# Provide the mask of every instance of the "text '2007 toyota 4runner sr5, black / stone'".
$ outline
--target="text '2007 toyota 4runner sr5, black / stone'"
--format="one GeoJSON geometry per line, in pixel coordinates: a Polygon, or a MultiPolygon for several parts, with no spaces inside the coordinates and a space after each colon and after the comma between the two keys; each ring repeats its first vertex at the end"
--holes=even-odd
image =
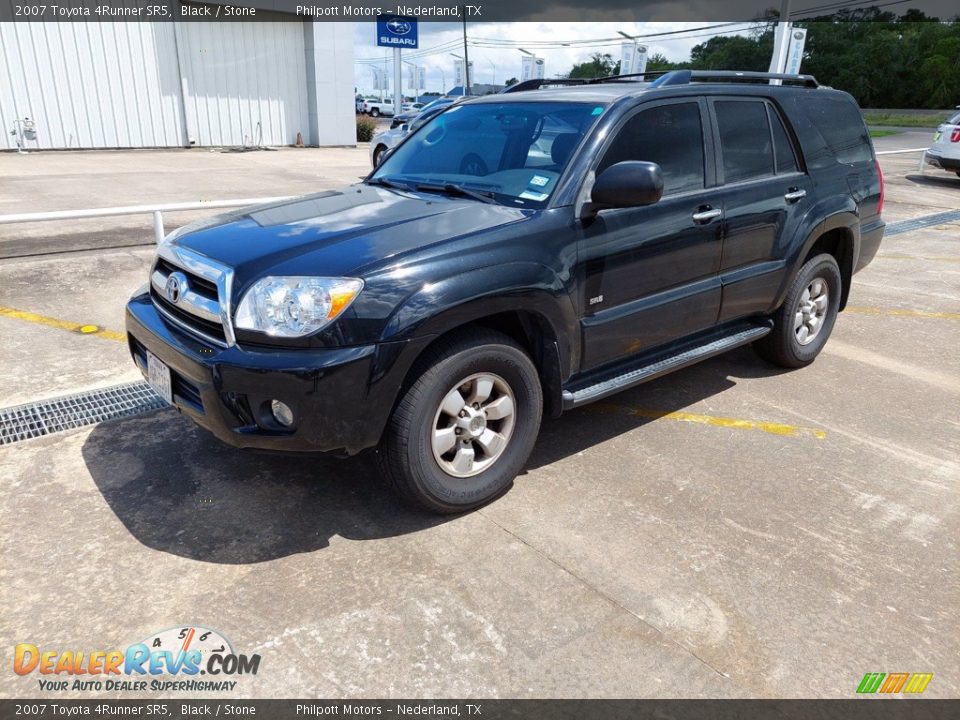
{"type": "Polygon", "coordinates": [[[156,389],[198,424],[233,446],[276,450],[356,452],[375,447],[383,473],[404,500],[443,514],[474,508],[504,493],[530,456],[543,414],[555,415],[749,342],[770,362],[793,369],[811,363],[822,349],[850,291],[851,277],[873,259],[883,234],[883,183],[867,130],[853,98],[804,76],[676,71],[649,82],[634,78],[522,83],[510,92],[455,104],[410,134],[367,179],[355,186],[229,214],[173,232],[159,248],[148,287],[128,301],[129,350],[156,389]]]}

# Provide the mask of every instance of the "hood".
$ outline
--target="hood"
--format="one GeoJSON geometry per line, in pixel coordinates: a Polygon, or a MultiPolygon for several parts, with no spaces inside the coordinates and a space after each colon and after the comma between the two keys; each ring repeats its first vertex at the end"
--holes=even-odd
{"type": "Polygon", "coordinates": [[[334,191],[329,191],[225,214],[186,227],[171,242],[175,246],[188,248],[234,268],[239,283],[267,274],[346,276],[361,276],[365,268],[398,261],[403,255],[464,236],[523,220],[530,212],[471,200],[431,194],[409,193],[361,184],[334,191]]]}

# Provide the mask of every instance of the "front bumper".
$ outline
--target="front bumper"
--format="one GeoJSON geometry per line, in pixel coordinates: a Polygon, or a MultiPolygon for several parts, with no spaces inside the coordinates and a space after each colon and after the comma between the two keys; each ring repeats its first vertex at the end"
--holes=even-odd
{"type": "Polygon", "coordinates": [[[377,444],[389,417],[398,389],[419,343],[411,341],[343,348],[282,350],[215,346],[189,335],[167,321],[158,312],[147,294],[132,297],[125,310],[129,349],[140,370],[145,374],[147,349],[169,367],[175,406],[225,443],[238,447],[297,452],[344,452],[352,454],[377,444]],[[271,417],[270,400],[278,399],[293,409],[296,418],[292,428],[284,428],[271,417]]]}

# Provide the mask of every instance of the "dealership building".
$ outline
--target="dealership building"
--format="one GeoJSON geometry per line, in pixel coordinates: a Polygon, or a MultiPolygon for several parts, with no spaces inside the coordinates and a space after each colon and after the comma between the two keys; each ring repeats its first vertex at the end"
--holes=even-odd
{"type": "Polygon", "coordinates": [[[0,120],[4,127],[0,149],[16,149],[20,137],[28,149],[275,146],[296,144],[299,135],[305,145],[355,145],[353,22],[320,22],[260,9],[254,22],[0,22],[0,120]],[[32,122],[33,132],[23,133],[24,118],[32,122]]]}

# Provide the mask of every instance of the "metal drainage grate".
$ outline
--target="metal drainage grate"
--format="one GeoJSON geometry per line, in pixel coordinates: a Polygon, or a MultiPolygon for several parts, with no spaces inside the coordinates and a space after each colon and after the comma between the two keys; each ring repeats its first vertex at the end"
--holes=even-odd
{"type": "Polygon", "coordinates": [[[139,414],[151,410],[167,407],[166,402],[155,393],[146,382],[137,382],[104,388],[83,393],[0,409],[0,445],[5,445],[71,429],[95,424],[111,419],[139,414]]]}
{"type": "Polygon", "coordinates": [[[947,223],[960,220],[960,211],[955,210],[953,211],[947,211],[896,222],[888,224],[885,230],[885,236],[892,236],[928,227],[947,223]]]}

